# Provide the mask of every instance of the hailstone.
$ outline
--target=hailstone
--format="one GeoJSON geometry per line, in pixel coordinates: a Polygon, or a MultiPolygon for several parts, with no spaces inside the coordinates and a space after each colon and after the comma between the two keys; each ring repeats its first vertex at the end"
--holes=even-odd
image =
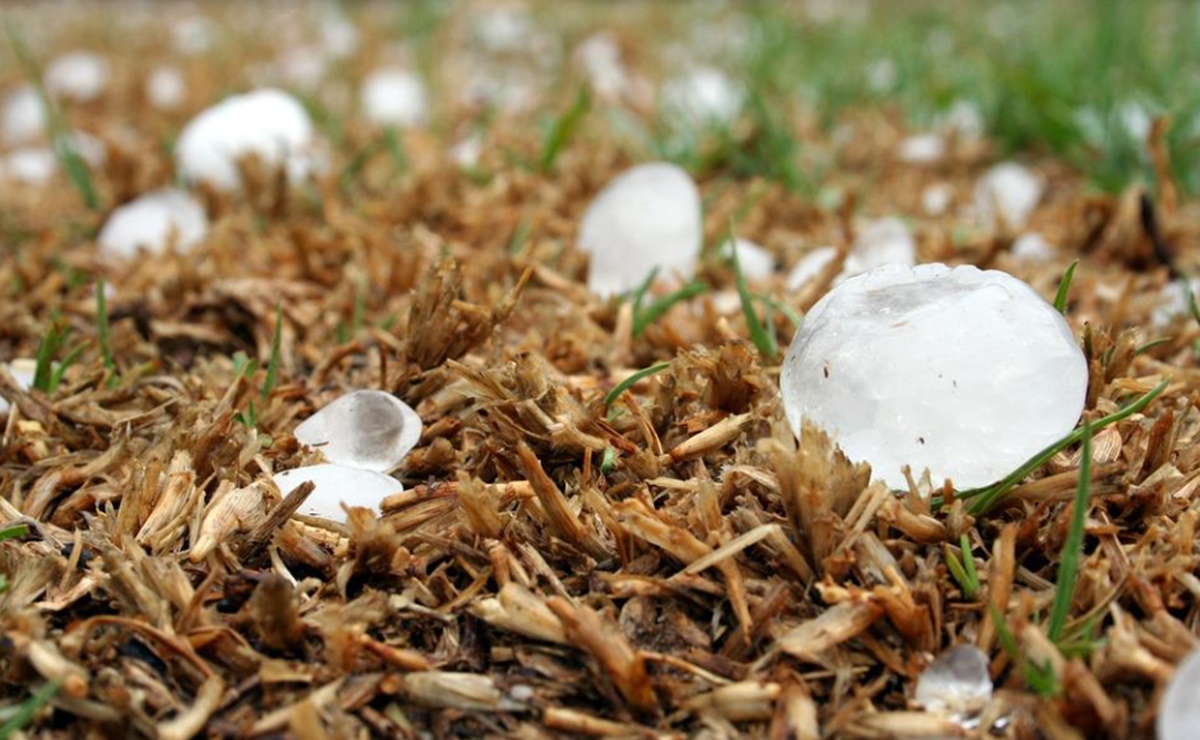
{"type": "Polygon", "coordinates": [[[97,242],[102,252],[109,256],[120,258],[135,256],[141,247],[155,253],[165,250],[174,237],[176,247],[186,250],[202,240],[207,231],[207,217],[203,207],[197,200],[182,190],[167,188],[148,193],[115,209],[108,217],[97,238],[97,242]]]}
{"type": "Polygon", "coordinates": [[[797,436],[806,418],[829,433],[851,459],[869,462],[876,478],[895,488],[904,488],[903,466],[910,465],[915,476],[928,469],[936,483],[948,478],[960,489],[982,486],[998,480],[1045,447],[1071,431],[1083,410],[1088,382],[1087,363],[1062,315],[1025,283],[1001,271],[930,264],[911,268],[892,264],[842,282],[813,306],[795,335],[780,374],[785,413],[797,436]]]}
{"type": "Polygon", "coordinates": [[[702,225],[700,192],[690,176],[678,166],[663,161],[636,166],[617,176],[592,201],[582,219],[577,246],[592,256],[587,286],[595,293],[604,296],[630,291],[641,285],[655,267],[663,279],[675,275],[688,280],[693,274],[702,246],[702,225]]]}
{"type": "Polygon", "coordinates": [[[402,69],[379,69],[368,75],[363,82],[360,94],[362,108],[367,119],[374,123],[404,127],[420,126],[427,119],[429,104],[424,82],[417,73],[402,69]]]}
{"type": "Polygon", "coordinates": [[[419,441],[422,431],[422,421],[413,409],[389,393],[376,390],[360,390],[350,392],[327,405],[296,427],[294,434],[299,444],[318,449],[332,463],[369,470],[388,471],[395,469],[419,441]]]}
{"type": "Polygon", "coordinates": [[[380,503],[386,496],[403,491],[403,486],[395,479],[376,471],[331,464],[319,464],[280,472],[273,475],[273,480],[284,496],[304,482],[311,482],[316,486],[296,513],[342,522],[346,521],[346,514],[341,505],[368,508],[378,513],[380,509],[380,503]]]}
{"type": "Polygon", "coordinates": [[[1022,165],[1012,162],[1003,162],[992,167],[977,183],[974,196],[976,206],[981,222],[992,227],[998,226],[1001,222],[1010,229],[1020,229],[1025,225],[1042,196],[1043,184],[1039,177],[1022,165]]]}
{"type": "Polygon", "coordinates": [[[1200,735],[1200,649],[1193,649],[1177,667],[1160,700],[1156,725],[1157,740],[1192,740],[1200,735]]]}

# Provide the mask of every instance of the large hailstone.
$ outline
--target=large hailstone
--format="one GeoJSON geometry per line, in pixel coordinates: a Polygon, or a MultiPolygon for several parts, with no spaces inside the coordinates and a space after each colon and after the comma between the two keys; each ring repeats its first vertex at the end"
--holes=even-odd
{"type": "Polygon", "coordinates": [[[412,71],[401,69],[379,69],[368,75],[363,82],[360,94],[361,104],[365,117],[373,123],[403,127],[413,127],[423,124],[428,114],[429,103],[424,83],[419,75],[412,71]]]}
{"type": "Polygon", "coordinates": [[[413,409],[389,393],[375,390],[359,390],[348,393],[327,405],[296,427],[294,435],[300,444],[320,450],[327,460],[334,464],[376,471],[394,470],[419,441],[422,431],[422,422],[413,409]]]}
{"type": "Polygon", "coordinates": [[[1087,364],[1064,318],[1025,283],[1001,271],[930,264],[912,268],[890,265],[845,281],[825,295],[807,314],[790,347],[780,378],[785,412],[797,436],[804,418],[827,431],[851,459],[868,461],[876,478],[898,489],[905,485],[901,467],[910,465],[915,476],[927,467],[936,483],[948,478],[960,489],[986,485],[1003,477],[1037,452],[1071,431],[1083,409],[1088,379],[1087,364]]]}
{"type": "Polygon", "coordinates": [[[115,209],[107,219],[97,238],[98,245],[103,253],[111,257],[126,258],[135,256],[142,247],[153,253],[162,252],[173,242],[179,249],[186,250],[202,240],[207,231],[207,216],[201,204],[184,191],[169,188],[150,192],[115,209]]]}
{"type": "Polygon", "coordinates": [[[1194,649],[1177,667],[1160,700],[1156,725],[1157,740],[1193,740],[1200,736],[1200,649],[1194,649]]]}
{"type": "Polygon", "coordinates": [[[1003,162],[992,167],[978,182],[975,189],[975,205],[982,223],[992,227],[999,226],[1001,222],[1010,229],[1016,230],[1024,227],[1042,196],[1043,186],[1041,179],[1027,168],[1014,162],[1003,162]]]}
{"type": "Polygon", "coordinates": [[[578,241],[578,247],[591,255],[588,287],[595,293],[604,296],[630,291],[642,284],[653,269],[659,268],[659,277],[667,278],[676,275],[688,280],[693,274],[702,244],[701,194],[690,176],[675,164],[659,162],[635,166],[613,179],[590,204],[582,219],[578,241]]]}
{"type": "Polygon", "coordinates": [[[268,167],[284,167],[292,180],[303,179],[312,168],[313,126],[303,106],[292,95],[276,89],[267,88],[240,95],[234,95],[203,111],[190,121],[183,130],[177,143],[177,164],[180,175],[190,181],[205,181],[220,189],[233,190],[240,188],[240,175],[237,164],[240,157],[255,155],[268,167]]]}
{"type": "Polygon", "coordinates": [[[272,479],[285,496],[303,482],[311,482],[316,486],[296,513],[342,522],[346,522],[346,514],[341,505],[369,508],[377,514],[380,510],[380,503],[385,497],[403,491],[403,486],[395,479],[376,471],[331,464],[321,464],[297,468],[275,474],[272,479]]]}
{"type": "Polygon", "coordinates": [[[104,58],[94,53],[80,51],[62,55],[51,62],[45,70],[44,81],[47,91],[54,96],[84,102],[91,101],[101,96],[107,86],[110,75],[109,64],[104,58]]]}

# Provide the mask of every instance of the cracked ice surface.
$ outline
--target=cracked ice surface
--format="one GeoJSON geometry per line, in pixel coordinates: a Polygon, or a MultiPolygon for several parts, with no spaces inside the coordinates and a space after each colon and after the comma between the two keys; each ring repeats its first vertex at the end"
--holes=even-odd
{"type": "Polygon", "coordinates": [[[296,427],[294,435],[300,444],[320,450],[328,461],[335,464],[376,471],[389,471],[395,469],[418,442],[422,431],[422,422],[413,409],[389,393],[375,390],[359,390],[348,393],[327,405],[296,427]]]}
{"type": "Polygon", "coordinates": [[[378,472],[333,464],[321,464],[301,467],[277,473],[272,477],[284,497],[303,482],[312,482],[315,487],[296,513],[344,522],[348,518],[340,505],[369,508],[378,514],[382,498],[403,491],[403,486],[395,479],[378,472]]]}
{"type": "Polygon", "coordinates": [[[583,216],[578,239],[578,247],[591,255],[587,287],[602,297],[637,289],[655,267],[659,268],[658,278],[692,278],[702,242],[701,204],[699,190],[684,169],[670,163],[656,162],[636,166],[615,177],[594,199],[583,216]]]}
{"type": "Polygon", "coordinates": [[[927,467],[936,483],[950,477],[959,489],[985,485],[996,481],[1073,428],[1083,408],[1087,384],[1087,364],[1064,318],[1025,283],[1001,271],[930,264],[910,268],[893,264],[845,281],[820,300],[805,318],[790,347],[780,378],[786,414],[797,436],[805,416],[830,433],[850,458],[870,462],[874,477],[898,488],[905,485],[901,466],[910,465],[916,477],[927,467]]]}

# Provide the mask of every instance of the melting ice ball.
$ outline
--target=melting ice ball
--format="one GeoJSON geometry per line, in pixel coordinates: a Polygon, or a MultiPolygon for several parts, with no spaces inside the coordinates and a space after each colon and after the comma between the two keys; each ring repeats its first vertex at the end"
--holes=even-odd
{"type": "Polygon", "coordinates": [[[177,248],[187,249],[199,242],[207,232],[207,216],[201,204],[186,192],[176,189],[167,188],[151,192],[115,209],[110,215],[98,235],[97,243],[103,253],[111,257],[124,258],[135,256],[141,247],[155,253],[164,251],[174,237],[177,248]]]}
{"type": "Polygon", "coordinates": [[[901,467],[910,465],[915,476],[927,467],[936,483],[949,477],[959,489],[986,485],[1003,477],[1040,450],[1071,431],[1083,409],[1088,379],[1086,361],[1063,317],[1024,282],[1000,271],[929,264],[910,268],[893,264],[844,281],[819,300],[805,317],[789,349],[780,377],[785,413],[798,437],[805,417],[829,432],[851,459],[868,461],[876,478],[898,488],[905,485],[901,467]]]}
{"type": "Polygon", "coordinates": [[[379,69],[368,75],[363,82],[360,94],[362,108],[367,119],[374,123],[404,127],[420,126],[426,120],[429,106],[425,86],[420,76],[414,72],[401,69],[379,69]]]}
{"type": "Polygon", "coordinates": [[[359,390],[348,393],[327,405],[295,428],[294,435],[300,444],[320,450],[327,460],[335,464],[376,471],[389,471],[396,468],[417,443],[422,432],[422,421],[413,409],[389,393],[375,390],[359,390]]]}
{"type": "Polygon", "coordinates": [[[659,162],[635,166],[613,179],[594,199],[583,216],[578,239],[578,247],[591,255],[588,288],[603,297],[636,289],[656,266],[662,278],[678,275],[685,279],[692,277],[701,248],[702,233],[700,192],[690,177],[681,167],[668,163],[659,162]]]}
{"type": "Polygon", "coordinates": [[[190,121],[181,133],[177,145],[177,164],[179,172],[186,180],[205,181],[220,189],[235,190],[240,186],[240,175],[237,165],[239,157],[256,155],[269,167],[284,166],[292,179],[302,179],[312,167],[313,126],[303,106],[292,95],[276,89],[267,88],[240,95],[234,95],[203,111],[190,121]]]}
{"type": "Polygon", "coordinates": [[[1169,681],[1160,701],[1156,725],[1157,740],[1193,740],[1200,736],[1200,649],[1194,649],[1177,667],[1175,672],[1169,681]]]}
{"type": "Polygon", "coordinates": [[[1001,222],[1010,229],[1019,229],[1024,227],[1041,198],[1043,187],[1041,179],[1027,168],[1017,163],[1003,162],[992,167],[977,183],[974,196],[976,206],[981,222],[993,228],[1001,222]]]}
{"type": "Polygon", "coordinates": [[[947,715],[960,723],[982,710],[992,697],[993,685],[989,672],[989,661],[987,655],[974,645],[960,645],[948,649],[922,671],[918,679],[914,700],[930,712],[947,715]]]}
{"type": "Polygon", "coordinates": [[[347,517],[340,504],[368,508],[378,513],[381,499],[403,490],[403,486],[395,479],[376,471],[332,464],[318,464],[276,473],[272,479],[285,496],[303,482],[312,482],[315,487],[297,513],[343,522],[347,517]]]}

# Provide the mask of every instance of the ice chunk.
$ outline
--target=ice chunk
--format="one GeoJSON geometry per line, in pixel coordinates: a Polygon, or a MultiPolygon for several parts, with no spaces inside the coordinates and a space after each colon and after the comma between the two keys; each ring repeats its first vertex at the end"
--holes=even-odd
{"type": "Polygon", "coordinates": [[[210,18],[203,16],[188,16],[174,21],[171,26],[170,33],[173,46],[179,52],[186,55],[192,55],[201,53],[209,49],[213,45],[220,30],[219,25],[210,18]]]}
{"type": "Polygon", "coordinates": [[[693,275],[702,240],[701,205],[699,190],[686,172],[674,164],[658,162],[635,166],[616,177],[595,197],[582,218],[578,240],[578,247],[591,255],[588,287],[602,297],[636,289],[655,267],[659,268],[659,277],[666,278],[676,275],[688,280],[693,275]]]}
{"type": "Polygon", "coordinates": [[[91,52],[78,51],[65,54],[53,60],[46,69],[44,79],[47,92],[55,96],[83,102],[94,100],[102,94],[107,86],[110,74],[108,62],[103,57],[91,52]]]}
{"type": "Polygon", "coordinates": [[[425,87],[421,77],[413,71],[389,68],[376,70],[367,76],[363,82],[360,94],[362,109],[367,119],[377,124],[411,127],[422,125],[427,117],[429,104],[425,87]]]}
{"type": "Polygon", "coordinates": [[[520,6],[501,6],[484,9],[474,14],[473,33],[479,44],[489,52],[498,53],[514,52],[519,50],[528,42],[530,35],[535,31],[527,9],[520,6]]]}
{"type": "Polygon", "coordinates": [[[1160,303],[1154,310],[1151,316],[1151,324],[1159,329],[1169,325],[1176,317],[1190,313],[1191,296],[1196,296],[1200,301],[1200,278],[1189,279],[1176,279],[1165,285],[1159,295],[1160,303]]]}
{"type": "Polygon", "coordinates": [[[42,136],[45,130],[46,117],[44,104],[42,98],[34,87],[28,85],[17,89],[5,98],[3,116],[3,139],[6,144],[13,145],[26,143],[42,136]]]}
{"type": "Polygon", "coordinates": [[[967,99],[957,99],[951,105],[949,109],[939,116],[936,124],[937,128],[953,133],[961,138],[968,139],[976,139],[983,135],[985,128],[985,123],[983,115],[977,103],[967,99]]]}
{"type": "Polygon", "coordinates": [[[812,250],[798,261],[789,274],[787,280],[787,288],[791,291],[798,291],[823,271],[827,264],[837,256],[837,248],[830,246],[824,246],[812,250]]]}
{"type": "Polygon", "coordinates": [[[575,52],[575,58],[583,70],[593,91],[603,99],[617,99],[624,95],[629,85],[628,76],[622,63],[620,47],[611,35],[603,32],[593,34],[580,43],[575,52]]]}
{"type": "Polygon", "coordinates": [[[928,216],[941,216],[948,210],[953,197],[953,189],[946,183],[934,183],[925,187],[921,195],[922,208],[928,216]]]}
{"type": "Polygon", "coordinates": [[[240,174],[236,163],[240,157],[255,155],[268,167],[284,167],[293,180],[303,179],[312,168],[313,126],[304,108],[294,97],[280,90],[265,88],[241,95],[234,95],[203,111],[190,121],[183,130],[177,142],[177,164],[180,175],[190,181],[205,181],[220,189],[233,190],[240,187],[240,174]]]}
{"type": "Polygon", "coordinates": [[[146,96],[152,106],[159,110],[175,110],[183,103],[186,92],[186,82],[181,71],[174,67],[164,66],[155,69],[147,79],[146,88],[146,96]]]}
{"type": "Polygon", "coordinates": [[[902,466],[910,465],[917,476],[927,467],[937,483],[949,477],[959,489],[985,485],[1000,479],[1043,448],[1070,432],[1083,409],[1088,379],[1087,364],[1064,318],[1025,283],[1001,271],[930,264],[913,268],[891,265],[845,281],[817,302],[804,319],[790,347],[780,376],[785,412],[797,436],[805,417],[829,432],[850,458],[870,462],[876,479],[903,488],[902,466]]]}
{"type": "Polygon", "coordinates": [[[358,390],[346,394],[326,406],[297,426],[294,433],[300,444],[320,450],[327,460],[335,464],[376,471],[389,471],[395,469],[418,442],[422,431],[422,422],[413,409],[389,393],[375,390],[358,390]]]}
{"type": "Polygon", "coordinates": [[[1051,259],[1055,256],[1056,251],[1039,232],[1031,232],[1020,235],[1014,242],[1011,248],[1011,253],[1015,258],[1032,262],[1043,262],[1051,259]]]}
{"type": "Polygon", "coordinates": [[[32,185],[44,184],[52,178],[58,167],[58,161],[54,152],[47,147],[24,147],[13,151],[5,158],[3,174],[6,179],[32,185]]]}
{"type": "Polygon", "coordinates": [[[316,486],[296,513],[342,522],[346,521],[346,514],[341,507],[342,502],[349,506],[369,508],[378,514],[382,498],[403,491],[403,486],[395,479],[376,471],[331,464],[318,464],[276,473],[273,477],[274,482],[285,496],[303,482],[311,482],[316,486]]]}
{"type": "Polygon", "coordinates": [[[911,164],[932,164],[942,159],[946,151],[945,141],[939,134],[926,133],[909,136],[901,141],[898,148],[897,156],[900,161],[911,164]]]}
{"type": "Polygon", "coordinates": [[[884,265],[895,264],[910,266],[914,264],[916,244],[910,228],[900,219],[895,217],[887,217],[870,223],[860,231],[846,260],[843,275],[849,277],[884,265]]]}
{"type": "Polygon", "coordinates": [[[713,68],[701,67],[668,81],[663,87],[662,96],[665,110],[671,115],[681,117],[686,126],[706,125],[729,126],[736,122],[743,106],[744,94],[743,89],[721,71],[713,68]]]}
{"type": "MultiPolygon", "coordinates": [[[[36,359],[20,358],[7,363],[7,369],[19,386],[26,390],[32,389],[36,371],[36,359]]],[[[11,408],[8,400],[0,395],[0,415],[6,415],[11,408]]]]}
{"type": "Polygon", "coordinates": [[[928,711],[946,716],[963,724],[971,717],[978,714],[990,702],[994,686],[989,673],[989,661],[987,655],[974,645],[958,645],[947,650],[923,670],[918,679],[914,699],[928,711]]]}
{"type": "Polygon", "coordinates": [[[718,255],[724,260],[732,262],[732,251],[736,249],[740,269],[743,276],[750,281],[759,281],[767,279],[774,273],[775,263],[774,256],[767,250],[754,242],[740,238],[735,238],[734,243],[727,240],[718,248],[718,255]]]}
{"type": "Polygon", "coordinates": [[[1200,649],[1193,649],[1179,664],[1168,683],[1160,701],[1156,725],[1158,740],[1193,740],[1200,736],[1200,649]]]}
{"type": "Polygon", "coordinates": [[[990,227],[999,227],[1001,222],[1010,229],[1019,229],[1024,227],[1041,198],[1043,188],[1042,181],[1026,167],[1011,161],[994,165],[977,183],[975,191],[975,203],[981,222],[990,227]]]}
{"type": "Polygon", "coordinates": [[[184,191],[169,188],[150,192],[115,209],[108,217],[97,238],[98,245],[103,253],[110,257],[125,258],[135,256],[141,247],[155,253],[165,250],[173,238],[178,249],[185,250],[202,240],[207,231],[207,216],[201,204],[184,191]]]}

